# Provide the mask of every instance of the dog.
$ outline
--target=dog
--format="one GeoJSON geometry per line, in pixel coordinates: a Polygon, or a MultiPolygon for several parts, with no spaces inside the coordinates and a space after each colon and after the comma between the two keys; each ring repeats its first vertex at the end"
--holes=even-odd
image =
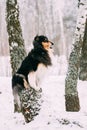
{"type": "Polygon", "coordinates": [[[47,72],[44,70],[47,70],[48,66],[51,66],[52,65],[51,56],[53,48],[54,43],[48,40],[49,39],[45,36],[43,35],[37,36],[39,35],[35,36],[34,40],[33,41],[33,48],[25,58],[22,62],[20,67],[14,75],[13,74],[12,81],[12,87],[14,99],[14,112],[20,112],[21,110],[21,106],[19,94],[23,89],[29,89],[27,88],[31,87],[37,91],[41,90],[40,89],[40,76],[42,72],[42,79],[43,77],[43,72],[47,72]]]}

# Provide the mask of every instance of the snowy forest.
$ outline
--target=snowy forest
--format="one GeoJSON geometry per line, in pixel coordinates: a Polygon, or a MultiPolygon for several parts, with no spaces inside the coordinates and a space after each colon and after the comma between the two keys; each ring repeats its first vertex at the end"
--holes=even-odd
{"type": "MultiPolygon", "coordinates": [[[[72,1],[67,0],[66,4],[65,2],[64,4],[63,0],[61,2],[56,0],[53,1],[49,0],[38,1],[32,0],[28,1],[28,0],[25,1],[25,0],[22,1],[18,0],[19,9],[20,13],[19,11],[20,22],[22,30],[22,34],[23,36],[26,49],[27,52],[29,52],[30,48],[30,46],[35,35],[40,34],[40,35],[43,34],[49,37],[55,44],[55,54],[57,54],[57,56],[66,56],[66,59],[69,55],[72,43],[72,41],[75,30],[77,16],[78,6],[78,1],[70,0],[72,1]]],[[[0,3],[0,44],[0,54],[1,60],[0,65],[1,63],[2,68],[0,68],[0,75],[3,76],[7,76],[11,75],[9,60],[9,49],[8,36],[6,26],[6,2],[5,0],[1,0],[0,3]],[[8,65],[4,63],[6,62],[4,61],[8,62],[8,65]],[[3,56],[5,56],[5,60],[4,58],[3,56]]],[[[62,62],[61,60],[60,62],[62,62]]]]}
{"type": "Polygon", "coordinates": [[[25,130],[23,129],[29,130],[27,129],[34,130],[62,130],[62,129],[66,130],[87,129],[87,112],[86,108],[87,104],[87,95],[86,91],[87,81],[87,0],[0,0],[0,61],[0,83],[1,81],[0,90],[0,123],[1,121],[0,128],[2,130],[13,130],[17,129],[25,130]],[[18,69],[24,57],[29,53],[32,47],[33,38],[37,35],[44,35],[48,37],[54,44],[54,50],[52,60],[52,65],[49,70],[41,85],[42,89],[41,95],[37,94],[41,99],[35,102],[34,108],[38,101],[39,103],[40,111],[38,107],[38,113],[31,122],[27,123],[24,118],[23,113],[14,112],[13,98],[12,89],[12,85],[11,81],[13,73],[18,69]],[[21,53],[19,56],[19,51],[21,53]]]}

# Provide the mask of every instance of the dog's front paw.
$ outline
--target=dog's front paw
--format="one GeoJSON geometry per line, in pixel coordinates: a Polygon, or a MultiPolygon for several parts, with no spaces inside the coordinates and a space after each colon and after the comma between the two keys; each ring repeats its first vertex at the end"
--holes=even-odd
{"type": "Polygon", "coordinates": [[[35,91],[40,92],[38,91],[42,92],[42,89],[39,87],[30,87],[33,88],[35,91]]]}
{"type": "Polygon", "coordinates": [[[37,91],[41,91],[41,88],[39,87],[33,88],[37,91]]]}
{"type": "Polygon", "coordinates": [[[36,91],[38,92],[42,92],[42,88],[38,86],[29,86],[32,88],[36,91]]]}

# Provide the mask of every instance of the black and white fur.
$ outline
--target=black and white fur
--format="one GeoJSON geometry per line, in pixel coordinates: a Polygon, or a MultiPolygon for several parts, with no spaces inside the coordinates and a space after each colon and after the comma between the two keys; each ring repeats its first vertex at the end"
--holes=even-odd
{"type": "Polygon", "coordinates": [[[39,77],[40,73],[46,72],[46,68],[47,70],[48,66],[51,66],[52,65],[51,60],[50,53],[52,53],[52,47],[53,43],[48,40],[49,39],[45,36],[41,35],[42,36],[37,36],[34,38],[33,45],[34,46],[32,50],[29,52],[28,56],[26,56],[17,72],[13,75],[12,80],[12,87],[14,99],[14,106],[15,111],[19,111],[21,110],[21,106],[19,96],[20,91],[24,89],[24,88],[28,89],[27,88],[31,87],[35,89],[36,91],[40,90],[40,81],[39,77]],[[44,42],[49,44],[49,42],[50,42],[50,46],[46,49],[42,44],[43,42],[44,44],[44,42]]]}

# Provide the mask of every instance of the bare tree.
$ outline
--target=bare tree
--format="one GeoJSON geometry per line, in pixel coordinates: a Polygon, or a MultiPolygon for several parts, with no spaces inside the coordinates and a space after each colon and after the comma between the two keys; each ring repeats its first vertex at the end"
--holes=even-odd
{"type": "Polygon", "coordinates": [[[78,76],[80,64],[80,58],[82,53],[83,53],[82,49],[84,41],[85,28],[87,15],[87,9],[86,11],[87,5],[87,1],[85,0],[80,0],[79,3],[79,12],[77,21],[77,25],[75,34],[73,47],[69,58],[69,62],[68,71],[66,76],[65,85],[65,99],[66,111],[79,111],[80,109],[79,99],[78,95],[77,86],[78,76]]]}

